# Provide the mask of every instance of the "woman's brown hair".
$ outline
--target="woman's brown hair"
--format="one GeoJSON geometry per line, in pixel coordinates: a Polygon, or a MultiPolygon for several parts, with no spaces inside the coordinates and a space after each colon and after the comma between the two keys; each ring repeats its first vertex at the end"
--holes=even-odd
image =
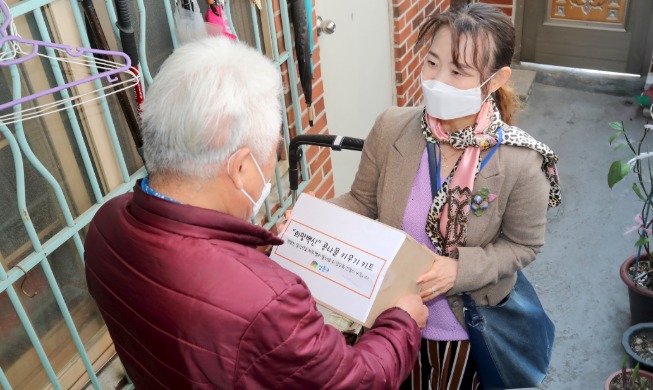
{"type": "MultiPolygon", "coordinates": [[[[502,68],[511,64],[515,46],[515,30],[509,17],[496,7],[482,3],[472,3],[444,13],[436,14],[427,18],[419,29],[417,45],[430,43],[438,30],[444,26],[449,27],[452,37],[452,57],[456,66],[460,66],[461,58],[468,42],[473,42],[472,51],[473,65],[481,74],[483,80],[502,68]],[[464,46],[462,55],[459,49],[462,42],[464,46]]],[[[506,84],[494,92],[493,96],[504,122],[512,124],[521,105],[518,97],[511,86],[506,84]]]]}

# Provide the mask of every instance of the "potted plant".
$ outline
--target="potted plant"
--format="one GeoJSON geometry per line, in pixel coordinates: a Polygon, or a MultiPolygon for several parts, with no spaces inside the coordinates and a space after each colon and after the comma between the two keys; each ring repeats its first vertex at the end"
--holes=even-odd
{"type": "Polygon", "coordinates": [[[653,322],[653,273],[651,261],[650,242],[653,237],[653,159],[653,151],[649,148],[648,138],[653,129],[653,125],[645,124],[643,132],[636,143],[627,132],[622,122],[611,122],[610,125],[616,132],[609,138],[616,151],[626,146],[631,153],[631,158],[626,161],[620,160],[615,161],[611,164],[608,175],[608,184],[610,188],[633,172],[635,176],[632,188],[635,195],[642,203],[642,210],[636,217],[637,224],[635,228],[638,234],[635,244],[636,254],[626,259],[621,265],[620,274],[629,291],[631,318],[631,323],[653,322]],[[614,142],[623,139],[619,142],[614,142]]]}
{"type": "Polygon", "coordinates": [[[623,357],[621,370],[615,372],[609,376],[604,385],[604,390],[653,390],[653,374],[640,369],[638,364],[635,368],[631,369],[626,368],[627,356],[623,357]]]}
{"type": "Polygon", "coordinates": [[[628,356],[638,365],[644,370],[653,371],[653,323],[641,323],[631,326],[624,334],[622,340],[622,344],[628,356]]]}

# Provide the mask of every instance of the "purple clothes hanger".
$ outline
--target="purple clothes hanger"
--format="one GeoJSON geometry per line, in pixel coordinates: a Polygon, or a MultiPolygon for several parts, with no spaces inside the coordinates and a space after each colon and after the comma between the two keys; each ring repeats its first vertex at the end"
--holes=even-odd
{"type": "MultiPolygon", "coordinates": [[[[20,64],[25,62],[40,54],[38,52],[39,47],[43,47],[52,48],[61,52],[64,52],[70,56],[76,58],[88,55],[99,54],[99,55],[120,57],[124,59],[124,64],[120,64],[116,63],[117,67],[114,68],[100,67],[97,68],[105,70],[93,75],[42,91],[5,103],[0,104],[0,112],[12,107],[29,101],[92,81],[106,77],[109,82],[115,82],[119,78],[112,76],[121,73],[126,73],[131,74],[130,69],[131,63],[130,59],[125,53],[87,48],[79,47],[75,48],[67,45],[26,39],[18,36],[10,35],[9,28],[12,22],[13,18],[4,0],[0,0],[0,9],[4,17],[4,21],[0,27],[0,47],[17,43],[22,44],[30,45],[32,48],[31,52],[14,59],[0,61],[0,66],[8,66],[20,64]]],[[[49,104],[45,106],[53,106],[53,104],[49,104]]],[[[113,62],[107,62],[113,64],[113,62]]]]}

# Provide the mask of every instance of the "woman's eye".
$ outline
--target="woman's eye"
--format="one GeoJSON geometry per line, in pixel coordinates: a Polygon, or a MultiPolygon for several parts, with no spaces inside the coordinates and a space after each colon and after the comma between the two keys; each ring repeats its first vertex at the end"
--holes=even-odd
{"type": "Polygon", "coordinates": [[[430,66],[432,66],[432,67],[436,65],[433,61],[427,60],[427,64],[430,66]]]}
{"type": "Polygon", "coordinates": [[[452,73],[453,75],[458,76],[462,75],[462,73],[461,72],[457,70],[453,70],[452,73]]]}

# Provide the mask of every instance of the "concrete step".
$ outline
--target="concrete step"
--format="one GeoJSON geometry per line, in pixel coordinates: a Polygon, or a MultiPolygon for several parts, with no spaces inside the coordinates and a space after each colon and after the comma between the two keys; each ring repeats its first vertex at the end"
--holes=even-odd
{"type": "Polygon", "coordinates": [[[515,68],[513,68],[511,78],[515,91],[520,98],[523,103],[527,101],[537,74],[537,72],[530,70],[515,68]]]}

